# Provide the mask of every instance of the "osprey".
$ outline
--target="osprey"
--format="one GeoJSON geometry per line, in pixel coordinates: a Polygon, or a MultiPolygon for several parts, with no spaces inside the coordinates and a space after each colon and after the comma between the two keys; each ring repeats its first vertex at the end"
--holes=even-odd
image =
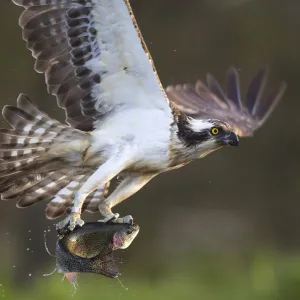
{"type": "Polygon", "coordinates": [[[207,85],[199,81],[194,85],[180,85],[167,87],[164,91],[158,78],[150,56],[134,17],[128,0],[13,0],[15,4],[25,7],[18,24],[23,28],[23,37],[36,60],[35,71],[45,74],[49,93],[56,96],[58,105],[66,111],[66,125],[54,120],[39,110],[23,93],[19,96],[16,107],[4,106],[3,116],[12,128],[0,130],[0,190],[2,199],[17,199],[17,207],[26,207],[43,200],[50,200],[45,213],[49,219],[68,214],[59,227],[69,226],[70,231],[84,223],[80,216],[83,211],[100,212],[104,222],[110,221],[132,223],[132,216],[120,218],[118,214],[112,212],[112,208],[135,193],[158,174],[177,168],[227,145],[238,146],[238,136],[249,136],[264,123],[284,93],[285,83],[281,84],[265,101],[261,101],[268,70],[260,70],[250,85],[245,106],[241,100],[238,71],[232,67],[227,74],[227,86],[226,93],[212,76],[208,74],[207,85]],[[118,175],[124,178],[112,193],[108,195],[109,182],[118,175]]]}

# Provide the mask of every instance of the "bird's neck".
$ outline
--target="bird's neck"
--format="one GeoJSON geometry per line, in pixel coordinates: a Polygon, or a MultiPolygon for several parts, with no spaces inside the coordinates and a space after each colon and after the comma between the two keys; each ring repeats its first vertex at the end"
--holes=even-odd
{"type": "Polygon", "coordinates": [[[174,121],[171,126],[170,161],[170,167],[174,167],[179,166],[186,164],[195,159],[195,150],[191,147],[187,147],[184,141],[184,136],[187,129],[187,117],[178,110],[173,108],[173,113],[174,121]]]}

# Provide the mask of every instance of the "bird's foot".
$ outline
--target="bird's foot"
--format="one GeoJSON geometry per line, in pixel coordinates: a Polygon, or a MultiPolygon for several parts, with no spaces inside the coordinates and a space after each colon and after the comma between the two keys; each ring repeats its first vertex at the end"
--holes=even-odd
{"type": "Polygon", "coordinates": [[[116,223],[121,223],[133,225],[133,217],[130,215],[128,215],[121,218],[118,218],[116,221],[116,223]]]}
{"type": "Polygon", "coordinates": [[[104,216],[104,219],[100,220],[99,221],[99,222],[108,223],[110,222],[115,223],[120,223],[133,224],[133,220],[132,216],[129,215],[121,218],[120,219],[119,214],[115,213],[117,214],[112,213],[111,209],[109,206],[102,202],[101,204],[100,202],[99,209],[100,213],[104,216]]]}
{"type": "Polygon", "coordinates": [[[59,231],[62,231],[63,229],[67,229],[71,231],[72,231],[78,226],[82,227],[84,225],[84,221],[81,218],[81,214],[79,213],[70,213],[64,220],[60,222],[56,225],[56,229],[59,231]]]}
{"type": "Polygon", "coordinates": [[[120,218],[119,215],[120,214],[115,213],[117,214],[112,214],[105,217],[104,219],[98,220],[98,222],[107,223],[123,223],[133,225],[133,217],[130,215],[128,215],[124,217],[120,218]]]}

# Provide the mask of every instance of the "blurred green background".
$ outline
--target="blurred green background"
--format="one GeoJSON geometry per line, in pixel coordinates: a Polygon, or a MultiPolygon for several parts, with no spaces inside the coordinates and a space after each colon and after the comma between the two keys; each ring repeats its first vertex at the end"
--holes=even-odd
{"type": "MultiPolygon", "coordinates": [[[[288,83],[288,91],[272,117],[253,139],[242,140],[238,149],[225,149],[180,169],[157,177],[141,191],[115,209],[122,214],[132,214],[141,228],[140,234],[128,250],[115,254],[123,262],[119,266],[125,288],[116,280],[111,280],[95,275],[80,275],[79,287],[72,299],[97,299],[107,297],[118,299],[181,299],[229,300],[266,299],[287,300],[300,299],[300,244],[299,197],[300,109],[299,90],[300,68],[300,1],[290,0],[191,0],[184,1],[166,0],[132,0],[133,8],[158,70],[163,84],[192,82],[210,72],[222,81],[227,67],[233,64],[239,69],[244,95],[251,78],[259,67],[269,64],[271,70],[270,86],[277,85],[282,79],[288,83]]],[[[14,202],[2,202],[0,210],[0,298],[11,299],[64,299],[72,297],[74,290],[59,274],[44,278],[43,273],[50,273],[55,267],[55,259],[46,253],[43,236],[46,229],[48,246],[54,253],[56,237],[53,225],[44,215],[45,202],[23,211],[15,208],[14,202]]],[[[25,47],[17,21],[21,9],[12,4],[10,0],[2,0],[0,24],[1,38],[0,56],[1,104],[14,104],[20,91],[27,94],[53,117],[63,120],[63,114],[56,106],[55,100],[46,93],[43,76],[36,74],[33,70],[33,60],[25,47]]],[[[97,220],[98,215],[84,215],[85,220],[97,220]]]]}

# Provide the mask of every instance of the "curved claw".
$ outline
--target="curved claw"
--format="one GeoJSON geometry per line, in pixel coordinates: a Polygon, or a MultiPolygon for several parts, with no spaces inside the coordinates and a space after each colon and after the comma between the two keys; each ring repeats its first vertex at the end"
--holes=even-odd
{"type": "Polygon", "coordinates": [[[81,219],[81,215],[78,213],[71,213],[71,214],[67,216],[64,220],[57,224],[56,227],[58,231],[61,231],[67,227],[70,231],[72,231],[78,226],[82,227],[84,225],[84,221],[81,219]]]}
{"type": "Polygon", "coordinates": [[[117,223],[128,224],[133,225],[133,217],[130,215],[128,215],[122,218],[119,217],[119,214],[113,214],[101,220],[98,221],[100,222],[107,223],[111,222],[112,223],[117,223]]]}
{"type": "Polygon", "coordinates": [[[133,217],[130,215],[128,215],[122,218],[117,219],[117,223],[123,223],[133,225],[133,217]]]}
{"type": "Polygon", "coordinates": [[[69,224],[69,228],[72,232],[74,230],[76,226],[78,226],[82,227],[84,225],[84,221],[81,218],[79,213],[71,213],[70,216],[69,224]]]}
{"type": "Polygon", "coordinates": [[[107,223],[112,222],[116,223],[114,222],[119,218],[119,214],[115,213],[117,214],[113,214],[106,217],[104,219],[98,220],[98,222],[107,223]]]}

